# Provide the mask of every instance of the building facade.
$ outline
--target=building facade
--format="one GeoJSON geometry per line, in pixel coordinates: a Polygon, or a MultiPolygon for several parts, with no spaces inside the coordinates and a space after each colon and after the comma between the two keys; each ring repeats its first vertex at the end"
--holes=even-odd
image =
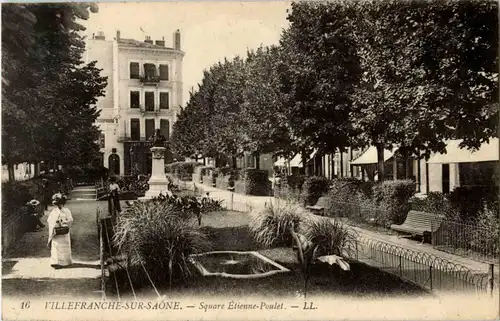
{"type": "MultiPolygon", "coordinates": [[[[182,64],[184,53],[181,49],[181,36],[178,29],[173,35],[173,41],[172,48],[166,45],[165,39],[154,41],[149,37],[142,41],[132,39],[122,38],[118,30],[114,39],[108,41],[101,32],[87,41],[86,62],[97,61],[97,67],[102,69],[101,75],[108,77],[108,84],[105,90],[105,95],[98,100],[97,107],[101,112],[97,120],[97,125],[101,131],[100,143],[103,165],[116,175],[143,174],[151,173],[151,156],[149,139],[154,133],[159,128],[167,139],[166,145],[167,149],[171,131],[182,103],[183,84],[182,79],[182,64]]],[[[166,162],[170,161],[172,157],[171,153],[167,151],[166,162]]]]}

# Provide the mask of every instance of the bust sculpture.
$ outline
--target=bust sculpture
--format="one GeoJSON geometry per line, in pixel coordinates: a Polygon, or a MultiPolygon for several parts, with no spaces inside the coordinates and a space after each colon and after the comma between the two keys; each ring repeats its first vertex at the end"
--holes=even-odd
{"type": "Polygon", "coordinates": [[[155,133],[150,137],[149,141],[153,142],[153,147],[164,147],[164,143],[166,140],[165,136],[161,133],[160,129],[156,129],[155,133]]]}

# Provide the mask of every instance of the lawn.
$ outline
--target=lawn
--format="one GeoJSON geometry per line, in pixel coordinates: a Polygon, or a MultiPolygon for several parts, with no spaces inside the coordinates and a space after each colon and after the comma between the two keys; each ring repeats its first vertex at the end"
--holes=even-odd
{"type": "MultiPolygon", "coordinates": [[[[248,213],[228,211],[221,211],[207,214],[203,217],[202,224],[207,230],[214,245],[214,250],[223,251],[223,250],[256,251],[289,269],[292,271],[258,279],[235,279],[219,277],[203,277],[198,273],[188,282],[177,285],[170,290],[160,285],[161,292],[177,297],[208,296],[220,295],[226,297],[295,297],[303,284],[302,277],[296,256],[291,248],[280,248],[264,249],[254,243],[248,229],[248,225],[250,218],[248,213]]],[[[307,295],[312,296],[339,295],[363,297],[376,296],[404,296],[427,295],[426,291],[412,284],[403,281],[391,275],[361,263],[351,262],[351,271],[345,272],[336,267],[320,264],[313,267],[307,295]]]]}

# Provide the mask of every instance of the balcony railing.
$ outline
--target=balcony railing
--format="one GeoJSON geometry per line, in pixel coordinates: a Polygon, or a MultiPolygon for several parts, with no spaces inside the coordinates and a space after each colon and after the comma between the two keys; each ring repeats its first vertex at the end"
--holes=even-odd
{"type": "Polygon", "coordinates": [[[141,83],[144,85],[152,85],[156,86],[160,82],[160,78],[161,77],[157,76],[144,75],[139,78],[141,83]]]}

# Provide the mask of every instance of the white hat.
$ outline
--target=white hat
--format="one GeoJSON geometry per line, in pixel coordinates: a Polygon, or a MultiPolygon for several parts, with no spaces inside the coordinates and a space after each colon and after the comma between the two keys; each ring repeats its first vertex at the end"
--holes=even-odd
{"type": "Polygon", "coordinates": [[[52,196],[52,203],[55,205],[60,204],[60,202],[66,200],[66,196],[61,193],[57,193],[52,196]]]}
{"type": "Polygon", "coordinates": [[[26,203],[29,205],[34,206],[38,206],[40,203],[38,200],[34,199],[26,203]]]}

